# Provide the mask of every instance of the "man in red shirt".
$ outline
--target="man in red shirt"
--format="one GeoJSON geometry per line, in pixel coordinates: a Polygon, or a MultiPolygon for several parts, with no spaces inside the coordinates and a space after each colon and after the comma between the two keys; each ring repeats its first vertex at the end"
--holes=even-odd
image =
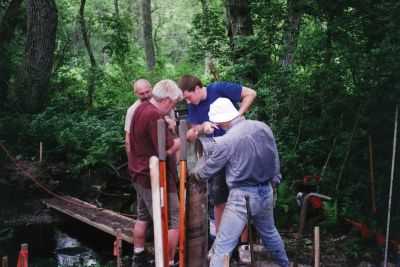
{"type": "MultiPolygon", "coordinates": [[[[137,207],[138,216],[133,230],[134,242],[134,246],[133,267],[149,266],[149,260],[145,248],[146,234],[147,228],[153,217],[152,210],[152,197],[149,164],[149,160],[151,156],[158,156],[157,120],[161,119],[173,109],[182,98],[182,93],[176,83],[171,80],[163,80],[154,85],[152,98],[148,102],[144,102],[138,106],[133,116],[130,132],[130,154],[128,162],[128,167],[132,174],[132,181],[137,195],[138,209],[137,207]]],[[[170,222],[168,235],[169,245],[169,261],[170,265],[174,264],[174,258],[179,238],[179,203],[175,179],[177,175],[176,170],[176,162],[174,154],[179,148],[179,139],[173,139],[167,125],[165,134],[166,138],[167,172],[167,186],[169,209],[169,222],[170,222]]]]}

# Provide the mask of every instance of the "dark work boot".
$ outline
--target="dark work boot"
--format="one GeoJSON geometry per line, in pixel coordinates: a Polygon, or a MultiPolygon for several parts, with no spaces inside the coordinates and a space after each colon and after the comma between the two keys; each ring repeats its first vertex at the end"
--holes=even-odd
{"type": "Polygon", "coordinates": [[[154,262],[152,262],[151,263],[150,258],[146,250],[143,251],[139,253],[134,253],[133,258],[132,267],[150,267],[154,266],[154,262]]]}

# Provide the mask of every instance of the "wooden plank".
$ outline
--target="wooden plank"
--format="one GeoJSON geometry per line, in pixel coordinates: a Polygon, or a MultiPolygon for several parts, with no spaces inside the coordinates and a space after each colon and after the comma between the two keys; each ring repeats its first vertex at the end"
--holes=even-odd
{"type": "MultiPolygon", "coordinates": [[[[111,235],[116,236],[117,234],[117,229],[113,229],[113,228],[107,225],[101,224],[81,215],[71,211],[65,208],[63,208],[58,205],[45,200],[41,200],[46,206],[68,215],[83,222],[92,226],[111,235]]],[[[130,229],[133,229],[134,220],[124,216],[120,215],[109,210],[104,209],[100,211],[106,214],[111,217],[115,216],[116,217],[122,217],[126,220],[129,221],[130,229]]],[[[121,237],[125,242],[133,243],[133,234],[128,235],[124,233],[121,233],[121,237]]],[[[72,201],[77,201],[81,205],[86,205],[90,208],[98,208],[91,204],[84,202],[80,200],[75,199],[72,201]]]]}
{"type": "Polygon", "coordinates": [[[76,198],[70,197],[67,198],[69,199],[80,204],[81,205],[86,205],[93,208],[100,209],[101,209],[102,213],[105,213],[110,215],[113,217],[117,217],[121,218],[125,220],[129,220],[133,222],[133,223],[136,221],[128,217],[122,215],[111,210],[100,208],[90,203],[80,200],[76,198]]]}

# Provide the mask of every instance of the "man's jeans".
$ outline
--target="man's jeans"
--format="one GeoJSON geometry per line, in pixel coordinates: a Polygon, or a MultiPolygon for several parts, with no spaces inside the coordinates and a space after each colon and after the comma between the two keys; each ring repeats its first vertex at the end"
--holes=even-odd
{"type": "Polygon", "coordinates": [[[285,250],[283,241],[274,224],[273,213],[273,192],[270,184],[251,187],[239,187],[230,189],[229,197],[224,210],[216,240],[214,253],[211,259],[210,267],[219,267],[223,266],[224,254],[228,253],[230,254],[235,247],[242,231],[247,222],[247,216],[245,196],[249,194],[251,212],[253,223],[260,235],[264,245],[271,254],[273,261],[281,266],[285,267],[289,266],[288,259],[285,250]]]}

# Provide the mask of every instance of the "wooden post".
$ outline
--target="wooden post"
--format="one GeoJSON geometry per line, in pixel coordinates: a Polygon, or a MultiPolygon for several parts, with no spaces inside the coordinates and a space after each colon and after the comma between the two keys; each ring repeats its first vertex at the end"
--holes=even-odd
{"type": "Polygon", "coordinates": [[[117,258],[117,267],[122,267],[122,245],[121,232],[121,228],[118,228],[117,231],[117,247],[118,251],[117,258]]]}
{"type": "Polygon", "coordinates": [[[8,257],[7,256],[3,256],[2,259],[2,267],[8,267],[8,257]]]}
{"type": "Polygon", "coordinates": [[[179,128],[180,142],[180,187],[179,191],[180,201],[180,223],[179,232],[180,230],[179,237],[179,267],[185,267],[186,259],[185,243],[186,235],[186,227],[185,223],[186,211],[185,209],[186,205],[186,186],[187,158],[186,152],[187,144],[186,133],[187,135],[187,124],[186,120],[180,120],[179,128]]]}
{"type": "Polygon", "coordinates": [[[223,267],[229,267],[229,263],[230,257],[228,253],[225,253],[224,256],[224,262],[223,267]]]}
{"type": "Polygon", "coordinates": [[[39,162],[42,163],[43,157],[43,143],[44,142],[40,141],[40,149],[39,162]]]}
{"type": "Polygon", "coordinates": [[[317,225],[317,227],[314,227],[314,267],[319,267],[320,265],[320,229],[317,225]]]}
{"type": "Polygon", "coordinates": [[[159,161],[157,157],[153,156],[149,160],[152,194],[152,198],[153,220],[154,238],[155,258],[155,267],[164,267],[164,261],[163,240],[161,207],[160,177],[159,168],[159,161]]]}
{"type": "Polygon", "coordinates": [[[160,118],[157,122],[158,143],[159,161],[159,175],[160,179],[161,201],[161,210],[163,239],[164,261],[164,266],[169,267],[169,253],[168,230],[168,211],[167,184],[166,161],[166,147],[165,124],[165,120],[160,118]]]}

